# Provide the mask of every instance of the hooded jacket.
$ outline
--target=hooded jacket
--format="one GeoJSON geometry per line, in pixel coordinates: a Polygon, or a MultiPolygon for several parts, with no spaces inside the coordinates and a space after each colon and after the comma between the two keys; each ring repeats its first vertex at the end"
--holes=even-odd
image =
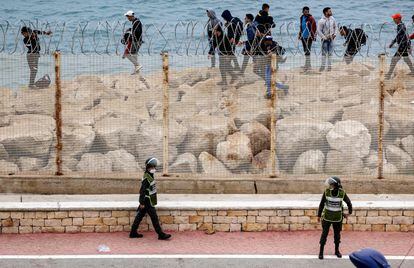
{"type": "MultiPolygon", "coordinates": [[[[306,27],[308,30],[312,39],[314,39],[316,38],[316,34],[317,28],[316,22],[314,18],[311,14],[309,14],[306,19],[306,27]]],[[[300,27],[299,28],[299,38],[302,38],[302,30],[303,32],[302,25],[302,20],[304,15],[303,14],[300,18],[299,23],[300,27]]]]}
{"type": "Polygon", "coordinates": [[[218,48],[219,55],[233,55],[233,47],[229,40],[231,39],[227,37],[221,27],[219,27],[218,26],[217,31],[221,32],[221,34],[220,36],[214,35],[212,38],[213,46],[217,48],[218,48]]]}
{"type": "Polygon", "coordinates": [[[229,40],[234,39],[236,45],[240,40],[240,38],[243,32],[243,25],[242,21],[238,18],[232,16],[230,11],[229,10],[225,10],[222,14],[222,18],[226,21],[227,31],[227,36],[229,40]]]}
{"type": "Polygon", "coordinates": [[[271,35],[271,28],[273,28],[277,25],[275,25],[273,17],[268,14],[269,13],[263,10],[260,10],[258,14],[256,16],[254,21],[256,22],[257,26],[258,29],[261,34],[267,35],[271,35]]]}
{"type": "Polygon", "coordinates": [[[209,19],[207,23],[207,30],[208,38],[211,39],[212,37],[213,31],[219,24],[221,27],[221,22],[217,17],[215,11],[211,10],[207,10],[207,14],[209,19]]]}

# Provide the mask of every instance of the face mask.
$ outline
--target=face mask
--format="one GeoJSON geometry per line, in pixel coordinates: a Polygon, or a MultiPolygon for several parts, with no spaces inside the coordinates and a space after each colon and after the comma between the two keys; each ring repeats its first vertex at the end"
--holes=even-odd
{"type": "Polygon", "coordinates": [[[155,168],[151,169],[148,171],[152,174],[153,174],[157,171],[156,170],[155,168]]]}

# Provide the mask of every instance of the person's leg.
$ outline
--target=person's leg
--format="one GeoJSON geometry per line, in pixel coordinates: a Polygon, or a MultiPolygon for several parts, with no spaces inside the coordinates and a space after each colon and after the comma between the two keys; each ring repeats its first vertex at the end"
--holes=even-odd
{"type": "Polygon", "coordinates": [[[38,70],[38,64],[40,55],[37,53],[30,53],[28,54],[27,55],[27,60],[29,67],[30,71],[29,80],[29,87],[34,87],[36,77],[38,70]]]}
{"type": "Polygon", "coordinates": [[[322,219],[321,222],[322,227],[322,231],[320,239],[320,246],[319,259],[323,259],[324,246],[325,246],[327,239],[328,233],[329,235],[329,230],[331,223],[332,222],[326,221],[322,219]]]}
{"type": "Polygon", "coordinates": [[[150,217],[152,223],[155,231],[158,235],[162,235],[163,233],[162,229],[161,228],[157,214],[155,208],[149,205],[147,209],[147,212],[150,217]]]}
{"type": "Polygon", "coordinates": [[[411,74],[414,74],[414,67],[412,62],[411,59],[410,60],[408,53],[407,56],[403,56],[403,59],[404,61],[408,66],[410,70],[411,74]]]}
{"type": "Polygon", "coordinates": [[[310,54],[312,42],[312,39],[310,38],[303,38],[301,39],[304,52],[305,58],[305,62],[304,69],[306,70],[310,69],[311,65],[310,60],[310,54]]]}
{"type": "Polygon", "coordinates": [[[321,60],[322,60],[321,64],[320,71],[324,71],[325,70],[325,66],[328,52],[328,40],[327,42],[326,40],[322,42],[322,56],[321,60]]]}
{"type": "Polygon", "coordinates": [[[246,71],[247,67],[250,57],[250,56],[247,51],[245,51],[243,57],[243,61],[240,73],[242,75],[244,75],[245,71],[246,71]]]}
{"type": "Polygon", "coordinates": [[[265,78],[267,90],[267,97],[271,98],[271,79],[272,73],[271,68],[271,64],[266,64],[265,68],[265,72],[266,80],[265,78]]]}
{"type": "Polygon", "coordinates": [[[343,221],[334,223],[333,224],[334,237],[335,251],[335,255],[339,258],[343,257],[339,250],[339,246],[341,238],[342,222],[343,221]]]}
{"type": "Polygon", "coordinates": [[[130,236],[132,238],[141,237],[143,236],[137,233],[137,232],[139,225],[147,212],[147,206],[143,207],[145,208],[138,208],[136,216],[133,223],[131,227],[130,236]]]}
{"type": "Polygon", "coordinates": [[[327,59],[328,71],[331,71],[332,65],[331,61],[333,50],[333,42],[331,39],[328,43],[328,55],[327,59]]]}
{"type": "Polygon", "coordinates": [[[225,85],[227,84],[226,71],[226,55],[219,55],[219,68],[222,80],[222,81],[218,83],[221,85],[225,85]]]}
{"type": "Polygon", "coordinates": [[[211,68],[215,68],[216,61],[215,56],[215,50],[211,40],[209,41],[210,45],[209,43],[210,46],[208,54],[210,55],[211,67],[211,68]]]}
{"type": "Polygon", "coordinates": [[[393,57],[390,64],[389,70],[385,77],[387,78],[385,79],[390,79],[398,62],[401,58],[401,56],[399,52],[397,51],[393,57]]]}

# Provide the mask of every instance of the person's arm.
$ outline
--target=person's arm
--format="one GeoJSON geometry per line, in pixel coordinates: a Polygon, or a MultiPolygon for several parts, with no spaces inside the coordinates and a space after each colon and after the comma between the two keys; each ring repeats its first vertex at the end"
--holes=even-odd
{"type": "Polygon", "coordinates": [[[347,194],[345,194],[344,199],[344,201],[347,205],[348,209],[348,213],[351,214],[352,214],[353,209],[352,206],[351,200],[349,198],[347,194]]]}
{"type": "Polygon", "coordinates": [[[317,27],[316,22],[313,16],[311,18],[310,16],[311,30],[311,36],[314,41],[316,39],[316,35],[317,27]]]}
{"type": "Polygon", "coordinates": [[[232,42],[233,39],[234,41],[235,33],[236,30],[232,21],[230,22],[229,22],[227,34],[227,37],[230,42],[232,42]]]}
{"type": "Polygon", "coordinates": [[[50,31],[45,31],[33,30],[33,34],[34,33],[38,35],[49,35],[53,33],[50,31]]]}
{"type": "Polygon", "coordinates": [[[318,213],[318,214],[319,219],[322,215],[323,210],[325,205],[326,199],[325,192],[324,192],[321,199],[319,206],[318,213]]]}
{"type": "Polygon", "coordinates": [[[326,40],[327,39],[322,30],[324,26],[324,24],[323,20],[319,20],[318,22],[317,31],[318,35],[320,36],[322,40],[326,40]]]}
{"type": "Polygon", "coordinates": [[[140,205],[144,205],[145,201],[146,191],[149,187],[150,186],[148,180],[144,179],[142,182],[141,186],[140,191],[139,201],[140,205]]]}
{"type": "Polygon", "coordinates": [[[303,15],[302,15],[299,20],[299,28],[298,39],[300,40],[302,36],[302,21],[303,15]]]}

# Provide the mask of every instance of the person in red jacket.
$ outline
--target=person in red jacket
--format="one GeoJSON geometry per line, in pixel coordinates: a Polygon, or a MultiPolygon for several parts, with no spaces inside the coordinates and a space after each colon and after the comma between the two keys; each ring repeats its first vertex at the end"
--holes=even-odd
{"type": "Polygon", "coordinates": [[[314,18],[310,13],[310,11],[309,7],[305,6],[302,11],[302,15],[300,18],[300,23],[298,39],[301,40],[303,47],[305,55],[306,60],[305,62],[304,71],[309,71],[311,67],[311,60],[310,58],[312,43],[315,39],[316,41],[316,32],[317,28],[315,19],[314,18]]]}

